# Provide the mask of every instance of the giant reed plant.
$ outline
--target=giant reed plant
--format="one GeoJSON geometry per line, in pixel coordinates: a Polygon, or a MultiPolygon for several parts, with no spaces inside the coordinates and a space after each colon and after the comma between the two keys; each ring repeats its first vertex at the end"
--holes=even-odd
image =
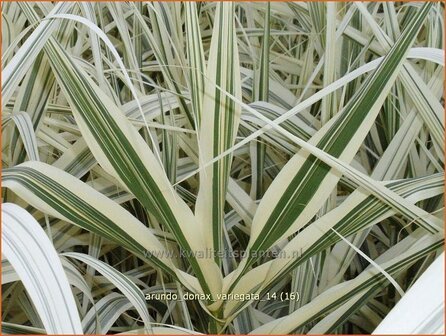
{"type": "MultiPolygon", "coordinates": [[[[371,333],[443,250],[444,118],[443,108],[444,34],[444,7],[443,3],[227,2],[53,2],[3,2],[2,7],[2,257],[2,327],[4,333],[246,333],[261,334],[308,333],[371,333]]],[[[420,331],[431,332],[438,330],[429,325],[420,331]]]]}

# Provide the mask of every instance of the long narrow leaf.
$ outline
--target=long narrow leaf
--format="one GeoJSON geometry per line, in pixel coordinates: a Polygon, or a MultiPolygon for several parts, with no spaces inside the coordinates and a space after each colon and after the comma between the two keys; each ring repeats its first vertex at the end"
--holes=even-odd
{"type": "Polygon", "coordinates": [[[43,230],[34,218],[23,209],[14,204],[6,203],[2,205],[2,251],[15,269],[26,288],[36,308],[48,334],[83,334],[82,328],[72,292],[56,251],[43,230]]]}

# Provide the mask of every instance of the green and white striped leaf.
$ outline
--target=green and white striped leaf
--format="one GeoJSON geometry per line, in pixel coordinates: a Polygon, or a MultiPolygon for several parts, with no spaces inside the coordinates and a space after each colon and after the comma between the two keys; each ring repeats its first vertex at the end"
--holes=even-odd
{"type": "Polygon", "coordinates": [[[83,327],[86,334],[106,334],[121,314],[130,309],[132,305],[128,298],[120,294],[112,292],[98,301],[90,310],[83,319],[82,322],[83,327]],[[98,316],[99,328],[96,327],[96,311],[98,316]]]}
{"type": "Polygon", "coordinates": [[[192,212],[176,193],[155,156],[146,143],[114,103],[88,76],[81,68],[76,66],[73,61],[54,39],[50,39],[44,48],[49,58],[57,79],[73,109],[79,128],[86,139],[92,152],[101,165],[131,191],[147,210],[154,214],[161,222],[168,226],[182,248],[189,252],[188,258],[204,291],[208,293],[218,293],[220,285],[219,273],[215,272],[216,266],[210,258],[196,258],[194,254],[203,249],[202,237],[196,234],[193,227],[195,222],[192,212]],[[143,152],[147,154],[143,156],[137,154],[143,152]]]}
{"type": "Polygon", "coordinates": [[[38,152],[37,141],[30,116],[25,112],[21,112],[12,115],[11,118],[14,121],[22,139],[27,155],[28,153],[29,160],[35,161],[39,161],[39,156],[38,152]]]}
{"type": "MultiPolygon", "coordinates": [[[[443,245],[444,138],[444,5],[440,3],[322,3],[288,2],[224,4],[220,3],[144,2],[58,4],[49,2],[3,2],[2,7],[2,63],[7,75],[2,87],[4,95],[2,127],[3,201],[22,206],[40,223],[58,254],[77,252],[94,263],[102,263],[128,291],[126,295],[87,262],[65,257],[60,258],[85,333],[148,333],[189,334],[240,334],[264,332],[370,334],[399,302],[439,255],[443,245]],[[204,119],[226,105],[243,111],[225,130],[204,119]],[[213,299],[185,300],[143,299],[140,294],[214,294],[213,299]],[[261,294],[262,300],[215,299],[217,294],[261,294]],[[271,295],[285,295],[298,292],[298,302],[272,300],[271,295]],[[409,253],[415,258],[407,262],[397,259],[409,253]],[[213,145],[227,141],[227,146],[214,151],[213,145]],[[125,287],[126,278],[137,287],[125,287]],[[401,268],[386,269],[389,262],[401,268]]],[[[4,333],[47,333],[38,312],[13,266],[6,258],[2,260],[2,317],[4,333]]],[[[432,312],[432,333],[438,329],[437,309],[432,312]]]]}
{"type": "MultiPolygon", "coordinates": [[[[79,180],[59,169],[40,162],[27,162],[12,168],[4,170],[2,178],[2,186],[10,189],[29,203],[43,212],[65,220],[120,244],[137,256],[152,263],[169,274],[183,276],[174,265],[166,250],[153,233],[127,211],[105,196],[79,180]]],[[[191,280],[184,281],[187,287],[196,289],[198,284],[192,282],[192,285],[188,284],[191,280]]]]}
{"type": "MultiPolygon", "coordinates": [[[[423,80],[417,73],[411,64],[405,63],[401,72],[401,79],[404,86],[410,94],[410,96],[414,103],[418,108],[421,116],[431,132],[439,153],[443,153],[444,133],[445,122],[444,115],[444,109],[426,86],[423,80]]],[[[356,5],[369,24],[370,24],[374,33],[378,40],[385,50],[389,50],[393,40],[384,33],[364,6],[364,5],[356,2],[356,5]]]]}
{"type": "Polygon", "coordinates": [[[46,334],[45,330],[43,329],[26,326],[10,323],[6,322],[2,322],[2,326],[1,326],[3,335],[4,334],[16,334],[21,335],[28,334],[26,335],[39,334],[46,334]]]}
{"type": "MultiPolygon", "coordinates": [[[[266,324],[252,331],[250,334],[282,334],[291,333],[301,325],[322,315],[349,299],[354,295],[364,290],[379,289],[386,281],[386,277],[374,268],[368,268],[354,279],[343,283],[334,287],[315,298],[311,302],[287,316],[266,324]]],[[[393,250],[391,249],[381,256],[376,262],[387,272],[391,274],[397,274],[421,258],[441,248],[443,241],[442,235],[420,237],[414,233],[414,237],[410,236],[392,249],[399,249],[398,256],[392,256],[392,259],[385,258],[393,254],[393,250]]]]}
{"type": "Polygon", "coordinates": [[[203,105],[203,101],[205,86],[205,79],[206,67],[204,58],[204,54],[197,10],[197,6],[195,2],[187,2],[184,4],[186,12],[186,40],[188,63],[190,68],[189,71],[189,76],[192,106],[198,130],[200,129],[203,105]]]}
{"type": "MultiPolygon", "coordinates": [[[[224,91],[238,98],[241,98],[238,52],[234,31],[233,13],[234,9],[234,3],[225,2],[217,4],[216,19],[214,25],[206,74],[206,78],[200,129],[198,141],[200,163],[206,163],[226,150],[233,146],[237,132],[241,111],[240,106],[221,92],[224,91]]],[[[227,192],[227,187],[231,166],[232,156],[228,155],[204,170],[200,172],[200,185],[197,197],[195,214],[202,227],[207,247],[218,254],[222,248],[222,225],[224,214],[225,197],[227,192]]],[[[216,262],[220,264],[220,258],[216,257],[216,262]]]]}
{"type": "MultiPolygon", "coordinates": [[[[327,190],[332,190],[340,178],[339,174],[331,171],[328,167],[313,157],[307,152],[303,150],[292,158],[276,179],[263,198],[253,222],[250,244],[250,250],[254,252],[268,248],[279,239],[295,231],[308,222],[315,214],[327,194],[327,190]]],[[[408,28],[386,56],[379,66],[363,85],[349,104],[318,132],[308,143],[319,148],[345,162],[349,162],[356,153],[358,146],[369,130],[404,61],[405,56],[413,41],[430,8],[430,4],[425,4],[408,28]],[[365,116],[364,111],[369,111],[365,116]]],[[[248,264],[253,262],[252,257],[248,264]]]]}
{"type": "Polygon", "coordinates": [[[146,332],[151,330],[151,325],[152,319],[148,312],[143,292],[126,276],[107,264],[97,259],[85,254],[73,252],[62,253],[63,256],[75,259],[87,264],[100,273],[123,293],[136,309],[144,322],[146,332]]]}
{"type": "Polygon", "coordinates": [[[2,251],[18,274],[32,300],[48,334],[83,334],[82,327],[72,292],[57,253],[52,244],[38,222],[27,212],[23,208],[11,203],[3,203],[2,208],[2,251]]]}
{"type": "MultiPolygon", "coordinates": [[[[40,51],[41,51],[48,39],[50,38],[52,33],[58,28],[59,22],[55,21],[42,21],[39,25],[7,65],[2,71],[2,108],[6,105],[11,98],[18,85],[25,75],[40,51]]],[[[70,3],[65,3],[61,2],[54,6],[49,15],[66,12],[73,5],[70,3]]]]}
{"type": "MultiPolygon", "coordinates": [[[[366,193],[358,191],[340,205],[314,222],[293,238],[281,251],[281,257],[255,268],[247,273],[233,289],[233,293],[251,293],[260,290],[282,278],[310,257],[341,240],[331,229],[332,228],[347,237],[354,233],[364,229],[394,214],[392,210],[384,206],[376,199],[366,193]]],[[[389,183],[389,187],[408,199],[411,203],[415,203],[423,199],[442,194],[443,177],[439,173],[435,178],[421,179],[396,183],[389,183]]],[[[239,302],[233,302],[225,306],[225,316],[230,315],[233,310],[239,306],[239,302]]],[[[230,275],[224,281],[230,281],[230,275]]]]}

